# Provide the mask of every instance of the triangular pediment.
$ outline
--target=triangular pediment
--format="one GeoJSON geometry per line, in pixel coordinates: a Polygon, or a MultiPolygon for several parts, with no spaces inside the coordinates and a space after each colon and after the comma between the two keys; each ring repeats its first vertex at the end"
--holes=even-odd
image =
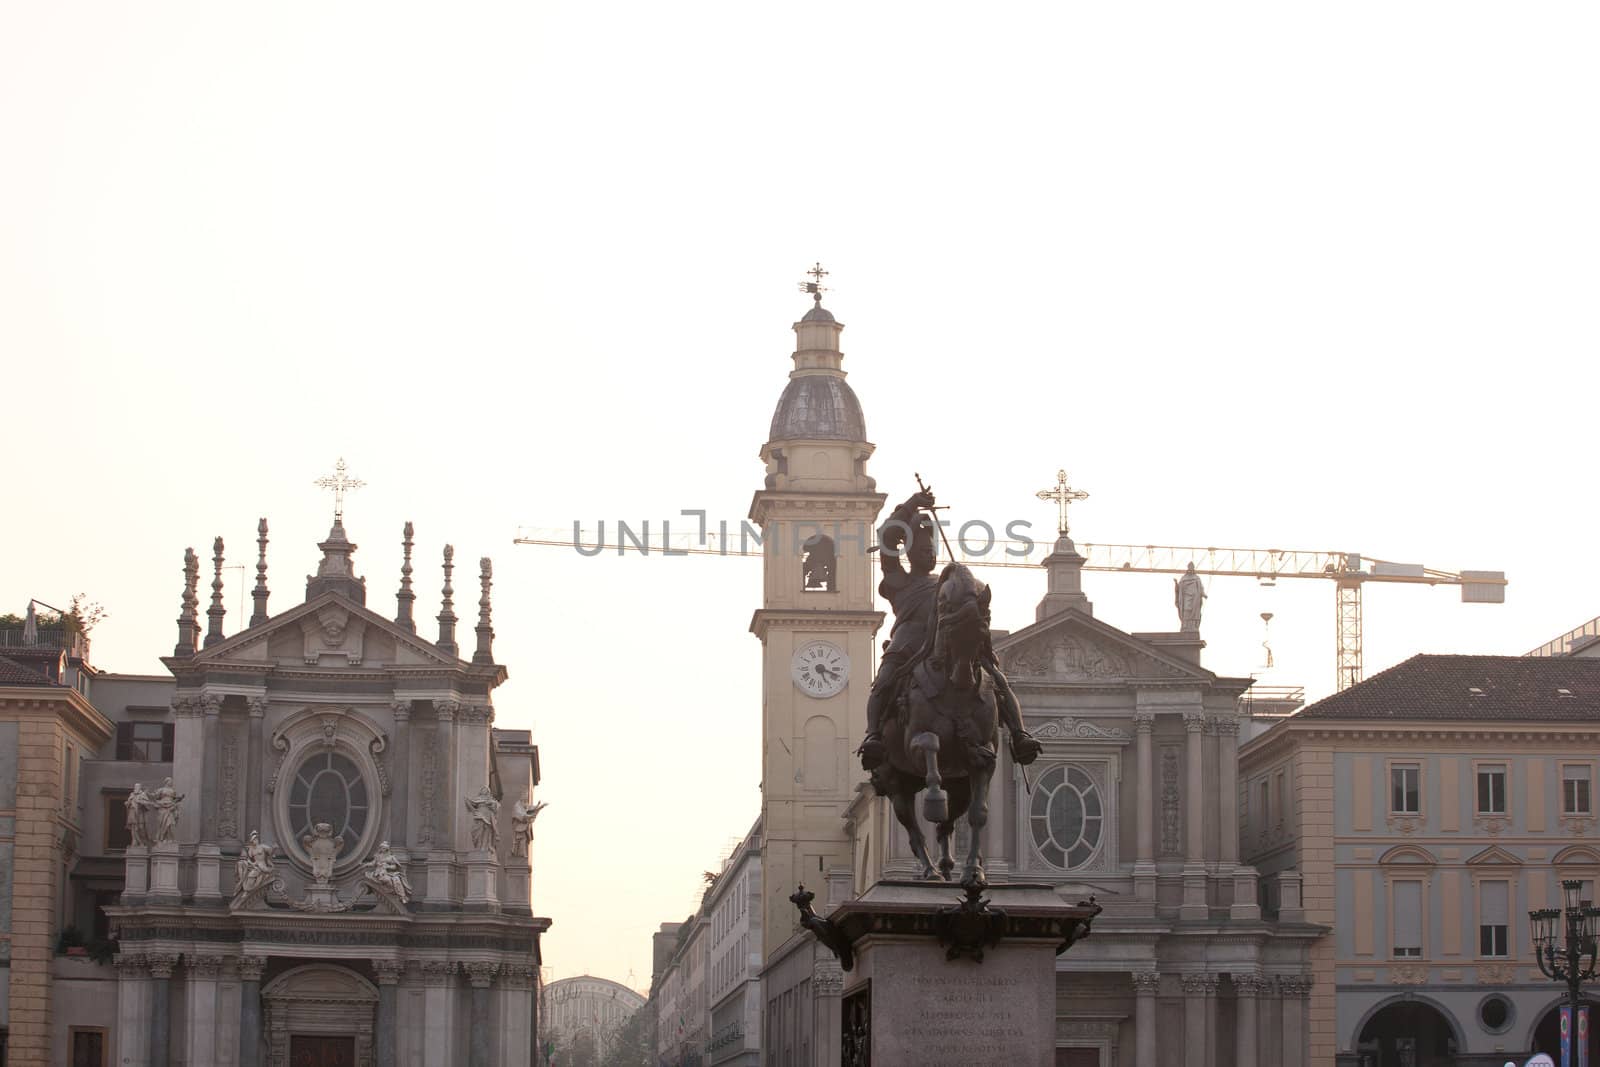
{"type": "Polygon", "coordinates": [[[1491,845],[1474,855],[1466,861],[1468,866],[1521,866],[1521,860],[1513,854],[1498,845],[1491,845]]]}
{"type": "Polygon", "coordinates": [[[1216,682],[1215,674],[1183,660],[1143,640],[1070,608],[995,642],[995,650],[1006,676],[1014,682],[1110,683],[1138,681],[1175,681],[1216,682]]]}
{"type": "Polygon", "coordinates": [[[195,665],[220,664],[252,664],[266,666],[425,667],[463,668],[463,661],[444,652],[435,645],[336,592],[327,592],[196,653],[187,663],[195,665]]]}

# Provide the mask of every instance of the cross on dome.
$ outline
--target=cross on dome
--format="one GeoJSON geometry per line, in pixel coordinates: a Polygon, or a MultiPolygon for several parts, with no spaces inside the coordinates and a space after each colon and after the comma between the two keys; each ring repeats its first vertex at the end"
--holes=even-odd
{"type": "Polygon", "coordinates": [[[336,521],[342,519],[342,510],[345,493],[364,487],[365,482],[357,478],[348,477],[346,461],[341,456],[337,462],[334,475],[317,479],[314,483],[317,487],[331,490],[334,495],[336,521]]]}
{"type": "Polygon", "coordinates": [[[801,291],[813,296],[815,305],[820,307],[821,295],[827,289],[822,284],[822,279],[828,276],[829,272],[822,268],[819,261],[812,268],[805,272],[813,278],[811,282],[800,283],[801,291]]]}
{"type": "Polygon", "coordinates": [[[1059,536],[1068,536],[1068,508],[1071,503],[1089,498],[1088,492],[1074,489],[1069,486],[1067,472],[1060,468],[1057,473],[1057,481],[1055,487],[1038,491],[1036,495],[1040,500],[1051,500],[1057,503],[1059,512],[1058,527],[1059,536]]]}

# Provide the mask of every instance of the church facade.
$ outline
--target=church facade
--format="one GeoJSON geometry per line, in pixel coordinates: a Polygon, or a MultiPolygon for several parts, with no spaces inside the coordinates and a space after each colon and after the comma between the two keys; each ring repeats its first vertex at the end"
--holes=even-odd
{"type": "Polygon", "coordinates": [[[508,674],[493,656],[490,561],[477,568],[478,620],[467,648],[457,645],[452,548],[445,546],[437,637],[419,636],[413,613],[411,526],[405,529],[403,575],[392,618],[371,609],[338,512],[302,601],[276,615],[268,611],[267,522],[260,523],[252,617],[235,634],[224,633],[222,539],[214,544],[210,607],[200,612],[199,558],[187,553],[177,644],[164,662],[170,677],[95,675],[89,699],[114,734],[75,754],[63,817],[70,830],[52,928],[100,926],[117,950],[108,964],[68,958],[53,964],[46,1000],[47,1058],[26,1062],[168,1067],[395,1067],[399,1065],[522,1067],[535,1062],[539,940],[550,921],[532,915],[529,849],[540,763],[527,731],[496,729],[492,694],[508,674]]]}

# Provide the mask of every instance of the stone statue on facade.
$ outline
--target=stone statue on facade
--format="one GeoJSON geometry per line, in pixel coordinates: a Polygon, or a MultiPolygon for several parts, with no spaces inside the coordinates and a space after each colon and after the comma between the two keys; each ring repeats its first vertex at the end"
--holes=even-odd
{"type": "Polygon", "coordinates": [[[317,885],[327,885],[331,883],[335,861],[345,842],[342,836],[335,837],[330,823],[319,822],[313,825],[312,833],[302,836],[301,842],[310,857],[313,877],[317,885]]]}
{"type": "Polygon", "coordinates": [[[380,843],[372,858],[363,867],[362,871],[364,880],[381,896],[389,898],[402,907],[410,901],[414,891],[405,875],[402,867],[387,841],[380,843]]]}
{"type": "Polygon", "coordinates": [[[256,905],[276,880],[275,864],[272,846],[261,844],[258,831],[251,831],[236,865],[236,888],[229,909],[238,910],[256,905]]]}
{"type": "Polygon", "coordinates": [[[526,797],[520,799],[514,804],[512,816],[513,830],[511,844],[511,853],[512,857],[525,858],[528,854],[528,848],[533,832],[533,823],[546,804],[541,802],[528,806],[526,797]]]}
{"type": "Polygon", "coordinates": [[[463,798],[472,819],[471,836],[472,848],[494,854],[496,850],[496,823],[500,804],[486,784],[475,797],[463,798]]]}
{"type": "Polygon", "coordinates": [[[149,795],[149,804],[157,813],[157,827],[154,839],[156,845],[176,842],[180,803],[185,799],[185,795],[176,791],[171,777],[167,777],[162,785],[149,795]]]}
{"type": "Polygon", "coordinates": [[[1189,562],[1184,574],[1174,582],[1174,599],[1180,621],[1181,631],[1185,633],[1197,633],[1199,629],[1203,602],[1207,595],[1193,562],[1189,562]]]}
{"type": "Polygon", "coordinates": [[[140,783],[135,783],[125,801],[126,825],[132,845],[148,847],[152,842],[147,819],[148,812],[152,805],[151,799],[140,783]]]}

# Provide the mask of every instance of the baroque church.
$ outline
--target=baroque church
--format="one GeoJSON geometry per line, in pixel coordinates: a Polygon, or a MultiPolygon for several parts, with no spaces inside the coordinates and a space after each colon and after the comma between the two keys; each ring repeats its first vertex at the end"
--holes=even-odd
{"type": "MultiPolygon", "coordinates": [[[[1002,743],[983,846],[989,880],[1050,884],[1069,902],[1093,896],[1104,909],[1090,937],[1056,959],[1056,1064],[1072,1067],[1306,1067],[1310,953],[1323,928],[1295,920],[1292,908],[1264,918],[1258,873],[1239,861],[1238,700],[1251,680],[1219,675],[1203,666],[1197,595],[1172,633],[1128,633],[1096,617],[1081,582],[1084,559],[1068,535],[1064,509],[1033,624],[1015,633],[994,632],[996,654],[1044,754],[1024,770],[1002,743]]],[[[841,970],[831,954],[800,928],[790,895],[801,882],[815,892],[821,915],[885,878],[915,878],[921,869],[886,799],[874,795],[852,753],[862,736],[876,642],[886,620],[877,600],[876,522],[885,501],[865,467],[872,452],[860,403],[847,382],[838,341],[843,328],[823,306],[819,300],[797,324],[793,368],[761,452],[767,473],[749,514],[762,527],[766,570],[762,605],[751,622],[764,654],[762,1044],[766,1062],[825,1067],[839,1064],[841,970]]],[[[961,825],[957,853],[969,842],[961,825]]]]}
{"type": "MultiPolygon", "coordinates": [[[[478,621],[465,647],[458,645],[451,546],[443,547],[443,586],[436,636],[420,635],[413,611],[412,525],[404,527],[402,579],[390,614],[373,610],[338,508],[302,601],[274,615],[268,608],[267,521],[260,522],[252,616],[237,632],[225,633],[222,540],[214,542],[210,607],[200,612],[200,559],[187,552],[176,645],[163,662],[171,677],[95,674],[89,695],[104,724],[103,747],[66,756],[66,809],[75,845],[63,868],[58,905],[63,924],[98,925],[118,946],[111,968],[57,962],[47,1005],[49,1058],[14,1062],[119,1064],[125,1067],[524,1067],[535,1062],[540,937],[551,921],[532,915],[529,846],[540,760],[527,730],[496,729],[493,693],[508,677],[493,651],[490,560],[478,566],[478,621]]],[[[13,1057],[22,1054],[13,1020],[13,1057]]]]}

